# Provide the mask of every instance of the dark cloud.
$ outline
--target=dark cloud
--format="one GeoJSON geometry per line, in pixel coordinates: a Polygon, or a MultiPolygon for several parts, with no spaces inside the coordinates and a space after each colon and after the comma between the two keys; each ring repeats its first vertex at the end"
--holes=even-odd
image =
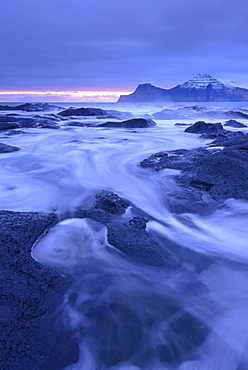
{"type": "Polygon", "coordinates": [[[180,83],[198,73],[208,73],[227,79],[236,80],[239,84],[248,85],[247,70],[248,47],[247,43],[248,25],[247,19],[248,9],[247,0],[159,0],[41,0],[1,0],[0,44],[1,48],[0,74],[1,90],[40,89],[105,89],[131,90],[139,83],[148,82],[165,87],[180,83]]]}

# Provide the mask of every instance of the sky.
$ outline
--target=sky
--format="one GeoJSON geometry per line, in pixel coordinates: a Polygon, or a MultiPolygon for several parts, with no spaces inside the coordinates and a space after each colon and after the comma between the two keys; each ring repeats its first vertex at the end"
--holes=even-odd
{"type": "Polygon", "coordinates": [[[239,86],[248,87],[248,0],[242,0],[25,0],[1,0],[0,5],[1,20],[0,25],[0,100],[21,100],[25,98],[23,91],[29,92],[31,98],[38,91],[37,99],[53,100],[58,91],[58,100],[94,100],[114,100],[120,93],[131,92],[141,83],[151,83],[156,86],[169,88],[186,81],[198,73],[207,73],[223,79],[235,81],[239,86]]]}

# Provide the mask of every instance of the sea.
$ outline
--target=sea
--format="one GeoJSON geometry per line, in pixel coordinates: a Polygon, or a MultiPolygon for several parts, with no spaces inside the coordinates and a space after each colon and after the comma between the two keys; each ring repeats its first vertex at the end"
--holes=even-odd
{"type": "MultiPolygon", "coordinates": [[[[67,331],[77,339],[79,348],[79,362],[69,366],[65,370],[161,370],[168,369],[191,370],[248,370],[248,202],[244,200],[227,199],[224,204],[211,214],[177,213],[172,194],[180,189],[174,178],[180,171],[169,169],[158,171],[140,168],[140,162],[154,153],[178,149],[191,149],[206,146],[211,140],[184,131],[186,126],[198,121],[223,124],[231,118],[248,125],[248,103],[156,103],[152,104],[132,103],[56,103],[58,108],[42,112],[1,111],[1,115],[16,113],[16,118],[37,116],[48,117],[68,108],[91,107],[117,111],[116,116],[123,120],[136,117],[154,119],[156,126],[134,129],[97,127],[98,124],[106,122],[106,118],[88,117],[69,117],[57,121],[61,129],[26,128],[16,135],[9,135],[4,130],[0,132],[0,142],[20,148],[20,151],[0,154],[0,209],[15,211],[57,213],[60,223],[33,246],[32,255],[37,261],[74,277],[75,283],[65,295],[60,313],[67,331]],[[86,208],[91,205],[95,195],[103,190],[110,191],[129,201],[148,220],[147,229],[160,243],[164,248],[171,243],[175,244],[180,255],[180,268],[168,271],[165,267],[156,267],[136,264],[120,255],[111,253],[108,246],[106,226],[100,225],[97,231],[85,220],[74,218],[75,209],[86,208]],[[67,125],[73,121],[87,123],[85,127],[67,125]]],[[[248,127],[238,129],[228,126],[228,130],[248,132],[248,127]]],[[[131,206],[123,217],[129,218],[133,211],[131,206]]]]}

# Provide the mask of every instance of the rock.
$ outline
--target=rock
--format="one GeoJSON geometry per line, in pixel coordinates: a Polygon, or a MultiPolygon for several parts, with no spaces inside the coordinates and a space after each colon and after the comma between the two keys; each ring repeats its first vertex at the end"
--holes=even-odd
{"type": "Polygon", "coordinates": [[[236,111],[227,111],[229,112],[225,112],[225,115],[229,117],[237,118],[248,119],[248,114],[242,112],[236,111]]]}
{"type": "Polygon", "coordinates": [[[98,194],[96,194],[94,203],[92,207],[86,210],[78,209],[73,217],[89,218],[99,222],[107,226],[108,232],[108,242],[118,250],[121,251],[126,258],[140,264],[152,265],[153,266],[167,266],[171,268],[177,268],[178,264],[174,257],[160,246],[149,234],[146,229],[147,220],[141,217],[134,217],[131,215],[129,219],[121,217],[130,205],[128,201],[111,192],[104,191],[98,194]]]}
{"type": "Polygon", "coordinates": [[[0,122],[0,130],[9,130],[13,129],[20,128],[19,124],[14,122],[0,122]]]}
{"type": "Polygon", "coordinates": [[[0,153],[11,153],[9,152],[19,151],[20,149],[20,148],[13,146],[7,145],[3,143],[0,143],[0,153]]]}
{"type": "Polygon", "coordinates": [[[162,343],[158,343],[155,348],[156,354],[159,360],[163,363],[173,365],[179,365],[182,361],[186,360],[190,353],[192,351],[203,344],[210,331],[211,330],[200,321],[196,318],[190,314],[186,312],[181,312],[178,317],[173,317],[166,329],[166,330],[161,338],[162,343]],[[165,341],[163,343],[162,337],[165,341]]]}
{"type": "Polygon", "coordinates": [[[61,109],[61,107],[54,105],[53,105],[46,103],[26,103],[24,104],[23,104],[15,106],[0,106],[0,110],[12,110],[16,111],[16,110],[29,112],[40,111],[45,111],[55,109],[61,109]]]}
{"type": "Polygon", "coordinates": [[[228,126],[238,128],[246,127],[248,126],[235,120],[231,119],[232,120],[228,120],[224,125],[224,126],[228,126]]]}
{"type": "Polygon", "coordinates": [[[191,126],[185,129],[185,132],[197,134],[203,134],[205,133],[210,134],[214,133],[215,134],[224,131],[223,127],[221,123],[217,123],[213,124],[209,123],[205,123],[204,121],[198,121],[191,126]]]}
{"type": "Polygon", "coordinates": [[[136,118],[132,119],[119,122],[108,122],[98,125],[98,127],[107,127],[126,128],[143,128],[150,127],[156,125],[154,121],[150,119],[136,118]]]}
{"type": "Polygon", "coordinates": [[[48,128],[55,129],[59,128],[59,126],[53,119],[45,118],[32,118],[16,116],[0,116],[0,130],[2,125],[7,125],[9,126],[14,125],[19,128],[38,128],[36,127],[44,128],[48,128]]]}
{"type": "Polygon", "coordinates": [[[248,150],[248,135],[243,132],[235,132],[227,131],[222,135],[217,137],[214,141],[210,143],[210,147],[218,146],[222,146],[231,149],[233,149],[248,150]]]}
{"type": "Polygon", "coordinates": [[[73,108],[69,108],[69,109],[59,112],[58,115],[66,117],[73,116],[106,116],[107,114],[107,112],[106,111],[99,108],[79,108],[75,109],[73,108]]]}
{"type": "Polygon", "coordinates": [[[76,342],[63,332],[56,328],[54,312],[61,303],[64,294],[71,284],[71,280],[48,268],[41,265],[32,259],[30,252],[33,244],[45,231],[48,227],[53,225],[58,221],[56,215],[27,212],[22,212],[0,211],[0,225],[1,229],[0,242],[0,267],[1,271],[0,280],[1,297],[0,314],[1,338],[0,336],[1,369],[6,370],[11,368],[20,370],[29,369],[59,369],[64,368],[68,365],[77,361],[78,352],[76,342]]]}
{"type": "Polygon", "coordinates": [[[189,126],[189,124],[185,123],[175,123],[175,126],[189,126]]]}
{"type": "Polygon", "coordinates": [[[130,203],[126,200],[111,192],[105,191],[104,192],[98,193],[95,197],[96,201],[95,203],[95,207],[104,211],[108,213],[113,214],[119,215],[124,214],[126,210],[130,205],[130,203]]]}
{"type": "MultiPolygon", "coordinates": [[[[180,204],[182,204],[182,198],[186,190],[190,196],[193,207],[197,212],[206,209],[204,203],[206,204],[202,197],[203,193],[207,193],[211,197],[207,202],[210,206],[209,210],[211,210],[219,204],[229,198],[240,199],[248,199],[248,136],[243,134],[237,134],[228,138],[215,140],[211,145],[217,146],[225,144],[225,139],[228,145],[222,150],[209,150],[201,148],[190,150],[162,152],[154,154],[140,163],[141,167],[146,168],[151,168],[157,171],[167,168],[177,169],[183,171],[174,178],[182,188],[180,204]]],[[[177,200],[174,193],[175,204],[177,200]]],[[[185,196],[185,204],[187,204],[187,200],[185,196]]]]}

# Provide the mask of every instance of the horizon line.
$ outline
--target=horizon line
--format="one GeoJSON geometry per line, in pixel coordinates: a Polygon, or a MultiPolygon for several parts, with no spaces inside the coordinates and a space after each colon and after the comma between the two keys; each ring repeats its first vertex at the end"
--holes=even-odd
{"type": "Polygon", "coordinates": [[[127,95],[132,93],[132,91],[117,91],[95,90],[96,91],[88,90],[54,90],[48,90],[44,91],[38,90],[25,90],[27,91],[19,90],[5,90],[0,92],[0,102],[7,102],[14,101],[18,102],[26,98],[42,98],[48,101],[57,102],[53,99],[58,99],[58,97],[63,100],[58,100],[58,102],[67,102],[65,101],[71,102],[76,101],[75,99],[81,100],[87,102],[114,102],[122,95],[127,95]]]}

